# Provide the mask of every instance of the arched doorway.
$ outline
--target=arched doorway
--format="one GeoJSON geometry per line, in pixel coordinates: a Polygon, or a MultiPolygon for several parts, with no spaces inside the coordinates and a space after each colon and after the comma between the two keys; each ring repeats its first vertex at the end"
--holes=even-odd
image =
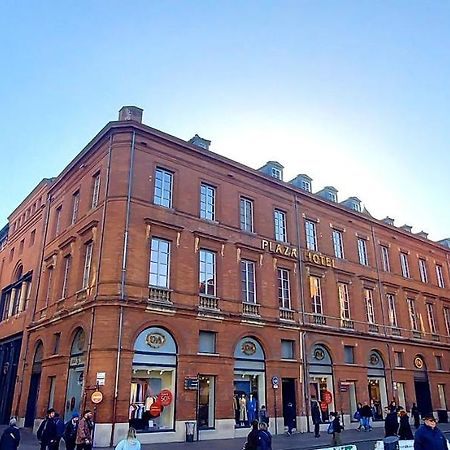
{"type": "Polygon", "coordinates": [[[235,362],[234,367],[234,386],[233,401],[235,416],[235,423],[236,427],[248,427],[252,420],[257,419],[258,410],[261,406],[266,404],[265,379],[265,355],[262,347],[258,341],[251,337],[244,337],[238,343],[235,348],[234,355],[235,362]]]}
{"type": "Polygon", "coordinates": [[[422,355],[416,355],[414,359],[414,384],[415,388],[416,400],[417,407],[422,416],[433,411],[428,377],[427,368],[425,361],[422,355]]]}
{"type": "Polygon", "coordinates": [[[320,405],[323,422],[328,422],[330,419],[330,413],[335,411],[333,373],[332,360],[331,356],[327,348],[320,344],[316,344],[312,348],[308,355],[309,392],[310,399],[317,399],[320,405]]]}
{"type": "Polygon", "coordinates": [[[85,361],[86,357],[85,353],[86,341],[86,336],[84,331],[82,328],[78,328],[73,339],[71,347],[69,363],[69,369],[66,394],[65,415],[66,419],[70,418],[72,413],[76,412],[80,413],[82,401],[84,382],[84,377],[85,361]]]}
{"type": "Polygon", "coordinates": [[[140,333],[135,342],[132,366],[131,389],[129,411],[129,425],[142,432],[155,432],[175,429],[175,390],[176,382],[177,346],[175,340],[169,332],[159,327],[149,327],[140,333]]]}
{"type": "Polygon", "coordinates": [[[374,414],[373,420],[383,420],[383,409],[388,406],[384,361],[380,353],[376,350],[371,350],[369,353],[367,362],[368,374],[368,393],[370,405],[373,408],[374,414]]]}
{"type": "Polygon", "coordinates": [[[24,427],[33,427],[36,416],[36,408],[39,395],[41,376],[42,369],[43,351],[43,346],[42,341],[39,341],[36,347],[34,356],[30,381],[30,385],[27,404],[26,411],[24,427]]]}

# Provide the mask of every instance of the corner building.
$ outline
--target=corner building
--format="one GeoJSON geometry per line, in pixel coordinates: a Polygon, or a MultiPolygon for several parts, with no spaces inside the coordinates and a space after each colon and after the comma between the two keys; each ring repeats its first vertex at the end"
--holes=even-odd
{"type": "Polygon", "coordinates": [[[310,430],[310,400],[315,397],[320,403],[324,423],[332,411],[341,410],[348,424],[359,401],[372,403],[378,420],[383,420],[384,408],[393,399],[409,410],[415,401],[423,412],[434,411],[445,420],[450,392],[450,284],[449,269],[450,239],[432,243],[424,233],[414,234],[409,226],[395,227],[391,219],[375,220],[354,196],[338,204],[336,189],[329,186],[313,195],[310,176],[300,175],[289,183],[282,181],[283,166],[272,160],[257,171],[209,151],[210,142],[197,136],[186,142],[141,124],[142,109],[124,106],[117,122],[110,122],[55,179],[45,180],[20,208],[20,225],[15,211],[1,235],[1,298],[0,347],[16,341],[12,363],[17,381],[8,404],[0,406],[3,422],[12,411],[28,426],[37,426],[51,405],[68,419],[73,412],[95,407],[97,446],[106,446],[121,440],[130,424],[138,430],[141,443],[184,441],[186,421],[197,421],[200,440],[244,436],[262,405],[267,406],[273,431],[283,432],[289,402],[296,411],[297,430],[310,430]],[[41,199],[34,216],[26,213],[36,195],[41,199]],[[104,400],[94,406],[90,395],[100,389],[104,400]],[[29,245],[34,230],[34,245],[29,245]]]}

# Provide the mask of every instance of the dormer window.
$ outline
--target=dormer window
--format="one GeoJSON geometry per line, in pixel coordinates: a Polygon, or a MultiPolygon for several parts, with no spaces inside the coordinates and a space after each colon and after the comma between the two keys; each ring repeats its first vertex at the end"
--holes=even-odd
{"type": "Polygon", "coordinates": [[[327,194],[328,200],[329,200],[333,202],[337,202],[337,197],[336,193],[330,191],[329,190],[327,194]]]}
{"type": "Polygon", "coordinates": [[[282,181],[283,179],[283,168],[284,168],[281,164],[276,161],[268,161],[265,165],[258,169],[258,170],[266,175],[277,179],[282,181]]]}
{"type": "Polygon", "coordinates": [[[282,173],[280,169],[273,167],[272,166],[271,172],[271,176],[277,179],[281,180],[282,178],[282,173]]]}
{"type": "Polygon", "coordinates": [[[311,182],[306,180],[302,180],[301,183],[301,189],[305,190],[306,191],[311,192],[311,182]]]}
{"type": "Polygon", "coordinates": [[[351,210],[352,209],[356,211],[361,212],[361,209],[359,204],[355,202],[353,202],[351,206],[351,210]]]}

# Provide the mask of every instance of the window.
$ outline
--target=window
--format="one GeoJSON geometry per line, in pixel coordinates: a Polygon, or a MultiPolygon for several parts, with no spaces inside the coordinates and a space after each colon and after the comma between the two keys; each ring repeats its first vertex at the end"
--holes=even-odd
{"type": "Polygon", "coordinates": [[[354,364],[354,347],[345,345],[344,348],[344,360],[345,364],[354,364]]]}
{"type": "Polygon", "coordinates": [[[404,367],[403,358],[403,352],[397,351],[395,351],[394,354],[394,361],[395,367],[404,367]]]}
{"type": "Polygon", "coordinates": [[[307,191],[307,192],[311,192],[311,182],[307,180],[303,179],[301,181],[301,189],[307,191]]]}
{"type": "Polygon", "coordinates": [[[19,244],[19,254],[20,256],[23,252],[24,244],[24,239],[22,239],[19,244]]]}
{"type": "Polygon", "coordinates": [[[387,246],[380,245],[381,252],[382,268],[384,272],[390,272],[390,271],[389,250],[387,246]]]}
{"type": "Polygon", "coordinates": [[[83,272],[82,285],[82,289],[86,289],[89,287],[90,281],[90,277],[92,258],[93,246],[93,242],[90,242],[85,245],[85,258],[83,272]]]}
{"type": "Polygon", "coordinates": [[[290,290],[290,283],[289,270],[285,269],[278,268],[277,272],[278,274],[278,289],[279,307],[286,309],[291,309],[290,290]]]}
{"type": "Polygon", "coordinates": [[[172,206],[172,198],[173,180],[173,176],[172,172],[166,170],[161,168],[157,168],[155,172],[154,202],[154,204],[169,208],[173,207],[172,206]]]}
{"type": "Polygon", "coordinates": [[[332,233],[333,240],[334,252],[336,257],[342,259],[344,258],[343,239],[343,235],[341,231],[337,230],[333,230],[332,233]]]}
{"type": "Polygon", "coordinates": [[[281,359],[291,359],[289,360],[295,359],[294,346],[294,341],[290,340],[283,340],[282,338],[281,343],[281,359]]]}
{"type": "Polygon", "coordinates": [[[397,317],[396,312],[396,306],[395,295],[391,294],[387,294],[388,306],[389,318],[389,322],[391,327],[398,327],[397,317]]]}
{"type": "Polygon", "coordinates": [[[206,353],[215,354],[216,352],[216,334],[215,332],[207,331],[200,331],[199,334],[199,353],[206,353]]]}
{"type": "Polygon", "coordinates": [[[408,297],[407,301],[408,309],[410,320],[411,329],[414,331],[419,331],[417,319],[417,317],[415,305],[415,300],[408,297]]]}
{"type": "Polygon", "coordinates": [[[49,390],[49,395],[47,409],[49,409],[53,407],[54,405],[54,401],[56,382],[56,376],[50,376],[49,378],[48,376],[49,390]]]}
{"type": "Polygon", "coordinates": [[[364,296],[365,306],[366,310],[367,320],[369,324],[376,324],[375,317],[373,301],[373,291],[370,289],[365,288],[364,291],[364,296]]]}
{"type": "Polygon", "coordinates": [[[322,300],[321,289],[321,281],[319,277],[311,276],[309,278],[310,286],[310,290],[312,309],[313,313],[321,315],[323,314],[322,300]]]}
{"type": "Polygon", "coordinates": [[[59,235],[60,231],[61,223],[61,218],[62,206],[60,206],[56,208],[55,213],[55,223],[54,234],[55,236],[59,235]]]}
{"type": "Polygon", "coordinates": [[[205,375],[198,374],[199,385],[198,390],[199,390],[198,401],[198,416],[197,420],[199,429],[213,429],[215,424],[215,376],[205,375]]]}
{"type": "Polygon", "coordinates": [[[403,253],[403,251],[400,255],[401,266],[402,276],[406,278],[410,278],[410,275],[408,261],[408,257],[407,253],[403,253]]]}
{"type": "Polygon", "coordinates": [[[419,266],[420,278],[423,283],[427,283],[428,282],[427,269],[426,264],[426,260],[421,258],[419,260],[419,266]]]}
{"type": "Polygon", "coordinates": [[[436,265],[436,272],[438,285],[440,288],[444,288],[445,286],[443,274],[443,270],[441,265],[436,265]]]}
{"type": "Polygon", "coordinates": [[[152,286],[168,289],[169,287],[169,278],[170,256],[170,242],[166,240],[158,238],[151,238],[150,261],[150,268],[149,285],[152,286]]]}
{"type": "Polygon", "coordinates": [[[271,172],[271,176],[277,179],[281,180],[282,178],[282,173],[280,169],[272,167],[271,172]]]}
{"type": "Polygon", "coordinates": [[[368,261],[367,250],[366,242],[364,239],[358,238],[357,242],[358,250],[359,263],[366,266],[368,265],[368,261]]]}
{"type": "Polygon", "coordinates": [[[72,260],[71,259],[71,255],[68,255],[64,257],[64,267],[63,280],[61,294],[61,298],[63,299],[67,298],[67,296],[69,281],[71,265],[72,260]]]}
{"type": "Polygon", "coordinates": [[[72,195],[72,210],[71,223],[72,225],[76,222],[78,218],[79,208],[80,197],[80,193],[81,192],[77,191],[72,195]]]}
{"type": "Polygon", "coordinates": [[[436,364],[436,369],[439,370],[443,370],[442,360],[442,356],[438,355],[435,356],[436,364]]]}
{"type": "Polygon", "coordinates": [[[316,232],[316,226],[315,222],[310,221],[306,219],[305,223],[306,245],[307,249],[313,251],[318,251],[317,239],[316,232]]]}
{"type": "Polygon", "coordinates": [[[445,410],[447,410],[447,405],[445,393],[445,384],[438,384],[437,386],[440,405],[440,409],[445,410]]]}
{"type": "Polygon", "coordinates": [[[61,334],[62,333],[56,333],[55,332],[54,337],[53,354],[55,355],[59,353],[60,342],[61,334]]]}
{"type": "Polygon", "coordinates": [[[32,230],[31,234],[30,235],[30,241],[29,245],[30,247],[34,245],[35,242],[36,230],[32,230]]]}
{"type": "Polygon", "coordinates": [[[434,314],[433,304],[432,303],[428,303],[426,304],[428,323],[429,327],[432,334],[436,334],[437,332],[435,319],[434,314]]]}
{"type": "Polygon", "coordinates": [[[200,263],[199,278],[200,294],[203,295],[216,296],[216,254],[212,251],[201,249],[200,252],[200,263]]]}
{"type": "Polygon", "coordinates": [[[450,308],[446,307],[444,307],[443,310],[444,320],[446,331],[448,336],[450,336],[450,308]]]}
{"type": "Polygon", "coordinates": [[[347,284],[343,283],[338,283],[338,294],[340,309],[340,313],[341,319],[348,320],[350,319],[350,308],[349,299],[348,288],[347,284]]]}
{"type": "Polygon", "coordinates": [[[201,184],[200,201],[200,216],[201,218],[213,221],[215,220],[215,197],[216,189],[213,187],[204,183],[201,184]]]}
{"type": "Polygon", "coordinates": [[[275,209],[274,212],[274,216],[275,236],[275,240],[278,241],[283,242],[287,242],[286,221],[286,214],[282,211],[275,209]]]}
{"type": "Polygon", "coordinates": [[[241,260],[241,283],[242,301],[246,303],[256,303],[255,275],[255,263],[251,261],[245,260],[241,260]]]}
{"type": "Polygon", "coordinates": [[[98,206],[99,199],[100,183],[100,172],[98,172],[93,176],[92,183],[92,195],[91,208],[94,208],[98,206]]]}
{"type": "Polygon", "coordinates": [[[249,232],[254,232],[253,225],[253,201],[247,198],[241,197],[240,200],[240,229],[249,232]]]}
{"type": "Polygon", "coordinates": [[[48,306],[49,303],[51,298],[53,281],[53,266],[51,266],[47,268],[47,286],[45,303],[45,307],[48,306]]]}
{"type": "Polygon", "coordinates": [[[337,201],[337,196],[335,192],[329,191],[328,190],[327,195],[328,200],[329,200],[336,203],[337,201]]]}

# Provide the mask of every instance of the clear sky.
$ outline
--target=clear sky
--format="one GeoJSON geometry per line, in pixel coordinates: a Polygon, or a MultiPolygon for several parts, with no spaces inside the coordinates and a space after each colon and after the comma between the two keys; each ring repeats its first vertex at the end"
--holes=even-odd
{"type": "Polygon", "coordinates": [[[449,195],[450,191],[450,2],[442,0],[377,0],[216,1],[115,1],[1,0],[0,5],[0,157],[0,226],[4,225],[9,214],[43,177],[56,176],[108,121],[115,120],[120,106],[134,104],[144,109],[144,123],[186,140],[196,133],[212,141],[212,150],[257,169],[274,158],[284,165],[286,181],[303,172],[313,177],[313,192],[329,184],[338,188],[340,200],[356,194],[375,218],[395,217],[396,225],[411,224],[415,232],[426,230],[434,240],[450,237],[449,195]]]}

